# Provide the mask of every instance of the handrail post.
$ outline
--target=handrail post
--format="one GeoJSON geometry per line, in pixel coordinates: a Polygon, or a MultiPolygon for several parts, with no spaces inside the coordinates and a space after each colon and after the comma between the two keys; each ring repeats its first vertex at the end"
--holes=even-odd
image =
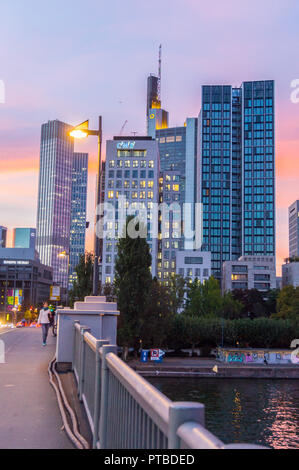
{"type": "Polygon", "coordinates": [[[169,416],[168,446],[168,449],[180,449],[180,439],[177,433],[178,428],[184,423],[190,421],[199,423],[203,428],[205,425],[205,409],[204,405],[200,403],[186,402],[174,402],[170,405],[169,416]]]}
{"type": "Polygon", "coordinates": [[[74,371],[75,367],[75,361],[76,345],[76,335],[77,331],[76,328],[76,324],[80,325],[80,323],[79,321],[75,321],[73,326],[74,330],[74,337],[73,348],[72,365],[72,371],[74,371]]]}
{"type": "Polygon", "coordinates": [[[84,336],[85,332],[90,332],[91,330],[90,328],[83,326],[82,325],[80,332],[81,333],[80,340],[80,355],[79,382],[79,400],[82,401],[83,391],[84,379],[84,375],[85,351],[85,343],[84,336]]]}
{"type": "Polygon", "coordinates": [[[109,382],[108,384],[109,376],[109,370],[106,361],[106,355],[110,353],[117,354],[117,346],[113,345],[106,345],[101,348],[100,353],[102,362],[101,377],[101,392],[100,427],[99,431],[100,449],[107,449],[107,428],[108,406],[108,396],[109,382]]]}
{"type": "Polygon", "coordinates": [[[93,423],[94,427],[93,438],[93,449],[97,449],[99,438],[99,429],[100,409],[100,405],[101,383],[101,359],[99,349],[105,345],[109,344],[109,340],[97,340],[96,343],[95,360],[96,364],[95,373],[95,381],[94,404],[94,412],[93,423]]]}

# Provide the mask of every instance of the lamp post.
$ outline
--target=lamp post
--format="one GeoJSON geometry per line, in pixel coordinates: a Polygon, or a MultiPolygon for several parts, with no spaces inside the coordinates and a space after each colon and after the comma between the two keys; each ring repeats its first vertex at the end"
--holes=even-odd
{"type": "Polygon", "coordinates": [[[78,126],[74,127],[69,133],[70,136],[76,139],[83,139],[89,136],[98,136],[98,159],[97,176],[96,203],[95,217],[94,238],[94,259],[93,282],[93,295],[98,296],[99,275],[99,263],[101,255],[101,245],[99,237],[97,235],[97,226],[99,218],[97,209],[101,201],[101,177],[102,155],[102,118],[100,115],[99,120],[99,130],[89,130],[89,120],[86,121],[78,126]]]}
{"type": "Polygon", "coordinates": [[[58,258],[67,258],[67,282],[66,299],[66,303],[68,306],[69,298],[69,293],[68,295],[69,287],[69,276],[70,258],[70,254],[65,251],[62,252],[58,254],[58,258]]]}

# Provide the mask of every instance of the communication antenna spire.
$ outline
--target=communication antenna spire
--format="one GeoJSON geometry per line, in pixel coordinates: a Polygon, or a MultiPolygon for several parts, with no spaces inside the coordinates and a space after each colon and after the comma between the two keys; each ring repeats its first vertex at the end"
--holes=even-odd
{"type": "Polygon", "coordinates": [[[161,103],[161,88],[162,70],[162,45],[160,45],[159,48],[159,62],[158,79],[158,99],[161,103]]]}

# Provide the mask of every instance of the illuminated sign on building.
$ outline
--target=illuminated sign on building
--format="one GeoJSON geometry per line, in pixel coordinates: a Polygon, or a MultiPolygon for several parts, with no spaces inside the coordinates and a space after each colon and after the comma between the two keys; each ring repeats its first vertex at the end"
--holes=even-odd
{"type": "Polygon", "coordinates": [[[131,141],[125,142],[124,141],[117,144],[117,149],[122,150],[131,150],[135,148],[136,143],[135,141],[131,141]]]}
{"type": "Polygon", "coordinates": [[[3,263],[5,265],[29,265],[29,261],[25,261],[19,260],[21,261],[11,260],[4,260],[3,263]]]}

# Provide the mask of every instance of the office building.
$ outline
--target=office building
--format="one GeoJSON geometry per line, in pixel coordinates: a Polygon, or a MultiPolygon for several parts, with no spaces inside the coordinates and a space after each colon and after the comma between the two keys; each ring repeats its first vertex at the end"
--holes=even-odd
{"type": "Polygon", "coordinates": [[[14,307],[19,308],[22,306],[27,308],[41,306],[44,301],[49,300],[50,294],[50,287],[53,283],[53,275],[51,268],[42,264],[38,257],[38,253],[32,248],[0,248],[0,313],[6,314],[11,312],[14,307]]]}
{"type": "Polygon", "coordinates": [[[194,250],[185,250],[181,251],[176,251],[176,273],[181,276],[191,281],[195,281],[196,279],[202,283],[209,279],[211,276],[211,253],[194,250]]]}
{"type": "Polygon", "coordinates": [[[28,248],[35,249],[36,241],[36,229],[34,228],[15,228],[13,231],[13,247],[16,248],[28,248]]]}
{"type": "Polygon", "coordinates": [[[106,219],[104,229],[106,233],[103,238],[102,283],[111,283],[114,279],[114,268],[117,251],[118,235],[122,234],[127,215],[135,214],[147,227],[147,241],[150,247],[152,258],[152,275],[156,277],[157,271],[158,245],[158,235],[155,229],[159,221],[155,216],[154,206],[159,203],[159,176],[160,168],[158,143],[150,137],[143,137],[115,137],[114,140],[107,141],[105,173],[105,193],[104,202],[110,204],[111,210],[106,219]]]}
{"type": "Polygon", "coordinates": [[[203,249],[212,252],[212,271],[214,276],[221,280],[223,262],[238,259],[241,255],[275,257],[275,136],[274,81],[260,81],[256,82],[244,82],[240,88],[233,88],[229,86],[202,86],[202,107],[199,117],[197,182],[197,201],[203,203],[203,249]]]}
{"type": "Polygon", "coordinates": [[[42,125],[41,140],[39,185],[38,199],[37,232],[36,246],[40,259],[43,264],[53,268],[53,281],[65,289],[68,287],[68,261],[70,250],[71,199],[72,193],[72,181],[74,142],[68,134],[71,127],[65,123],[55,120],[42,125]],[[58,255],[62,253],[67,253],[64,257],[58,255]]]}
{"type": "Polygon", "coordinates": [[[7,243],[7,228],[3,226],[0,226],[0,248],[5,248],[7,243]]]}
{"type": "Polygon", "coordinates": [[[289,257],[299,257],[299,200],[296,200],[289,208],[289,257]]]}
{"type": "Polygon", "coordinates": [[[223,265],[223,277],[222,288],[223,292],[239,289],[256,289],[262,292],[267,292],[268,290],[276,288],[276,278],[275,257],[259,256],[242,256],[237,260],[229,261],[225,261],[223,265]]]}
{"type": "Polygon", "coordinates": [[[73,156],[72,175],[71,209],[70,243],[69,288],[72,288],[73,282],[77,279],[77,275],[75,271],[80,259],[80,256],[85,254],[86,222],[87,198],[88,168],[88,154],[84,153],[77,153],[75,152],[73,156]]]}
{"type": "Polygon", "coordinates": [[[283,265],[282,266],[282,287],[285,287],[290,285],[295,287],[299,287],[299,260],[297,261],[291,261],[291,259],[290,259],[283,265]]]}
{"type": "MultiPolygon", "coordinates": [[[[161,172],[165,172],[163,180],[165,184],[162,188],[162,201],[166,203],[171,200],[181,203],[182,214],[184,214],[184,204],[190,204],[190,230],[194,230],[194,225],[196,196],[197,174],[197,142],[198,120],[195,118],[187,118],[185,125],[181,127],[163,129],[156,131],[156,139],[159,143],[160,163],[161,172]],[[175,177],[179,183],[179,191],[177,191],[173,199],[169,193],[169,181],[166,180],[170,177],[166,172],[175,172],[175,177]]],[[[194,249],[194,241],[184,238],[183,241],[185,249],[194,249]]],[[[187,216],[188,210],[185,211],[187,216]]]]}

